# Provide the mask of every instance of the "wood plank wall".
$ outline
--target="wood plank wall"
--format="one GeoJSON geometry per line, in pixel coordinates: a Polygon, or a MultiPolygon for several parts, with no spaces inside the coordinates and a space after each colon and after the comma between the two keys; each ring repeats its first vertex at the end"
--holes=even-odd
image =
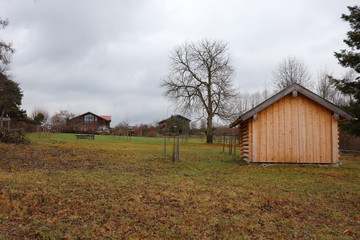
{"type": "Polygon", "coordinates": [[[300,94],[296,97],[292,97],[291,94],[258,113],[258,120],[249,119],[248,123],[244,126],[249,128],[248,132],[250,136],[240,135],[240,138],[246,139],[250,139],[250,152],[246,152],[245,147],[246,142],[244,142],[244,147],[241,148],[245,156],[249,157],[250,162],[273,162],[304,163],[338,163],[338,122],[333,119],[333,112],[300,94]]]}

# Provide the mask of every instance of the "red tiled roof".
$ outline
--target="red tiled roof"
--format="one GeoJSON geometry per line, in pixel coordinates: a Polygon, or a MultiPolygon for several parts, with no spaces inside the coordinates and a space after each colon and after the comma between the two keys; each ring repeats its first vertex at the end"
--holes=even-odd
{"type": "Polygon", "coordinates": [[[111,121],[111,116],[99,116],[102,118],[108,121],[111,121]]]}

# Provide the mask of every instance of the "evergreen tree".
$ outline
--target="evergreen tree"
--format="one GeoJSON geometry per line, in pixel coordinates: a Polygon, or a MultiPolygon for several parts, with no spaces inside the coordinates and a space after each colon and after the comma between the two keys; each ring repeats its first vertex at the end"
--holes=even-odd
{"type": "Polygon", "coordinates": [[[338,60],[340,65],[351,68],[355,70],[357,75],[354,79],[342,78],[344,79],[336,79],[332,78],[332,82],[336,88],[345,94],[350,96],[350,102],[348,106],[344,106],[345,109],[354,115],[357,119],[350,122],[342,126],[345,130],[352,134],[360,136],[360,70],[360,6],[348,6],[350,13],[349,15],[343,14],[341,18],[350,24],[351,31],[347,32],[347,38],[343,41],[349,46],[349,50],[344,49],[339,52],[335,52],[335,56],[338,60]]]}
{"type": "Polygon", "coordinates": [[[21,100],[23,95],[20,89],[19,84],[9,79],[8,78],[7,76],[2,73],[0,73],[0,118],[2,118],[8,115],[8,116],[17,118],[24,113],[23,112],[20,108],[19,108],[21,104],[21,100]]]}
{"type": "MultiPolygon", "coordinates": [[[[19,86],[19,84],[10,79],[9,74],[7,74],[9,64],[11,63],[11,59],[12,55],[15,51],[11,43],[8,43],[0,39],[0,127],[2,127],[3,123],[2,119],[7,116],[13,118],[20,119],[24,118],[25,111],[20,109],[21,101],[23,95],[19,86]]],[[[3,20],[0,16],[0,29],[4,29],[8,26],[9,22],[8,20],[3,20]]]]}

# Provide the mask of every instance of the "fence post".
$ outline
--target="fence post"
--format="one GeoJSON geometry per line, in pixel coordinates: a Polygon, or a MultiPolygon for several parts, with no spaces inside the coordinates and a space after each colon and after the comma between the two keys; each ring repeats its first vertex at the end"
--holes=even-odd
{"type": "Polygon", "coordinates": [[[176,153],[175,154],[176,148],[176,140],[174,135],[173,149],[172,156],[172,162],[175,162],[176,161],[175,157],[176,153]]]}
{"type": "Polygon", "coordinates": [[[223,148],[222,150],[223,154],[225,150],[225,146],[226,142],[225,139],[225,135],[223,135],[223,148]]]}
{"type": "Polygon", "coordinates": [[[237,141],[236,135],[234,138],[234,155],[236,155],[236,151],[237,141]]]}
{"type": "Polygon", "coordinates": [[[164,159],[166,159],[166,137],[165,135],[164,142],[164,159]]]}
{"type": "Polygon", "coordinates": [[[177,137],[176,152],[176,162],[180,161],[179,160],[179,136],[177,137]]]}
{"type": "Polygon", "coordinates": [[[232,138],[230,135],[229,142],[229,153],[231,156],[232,152],[232,138]]]}

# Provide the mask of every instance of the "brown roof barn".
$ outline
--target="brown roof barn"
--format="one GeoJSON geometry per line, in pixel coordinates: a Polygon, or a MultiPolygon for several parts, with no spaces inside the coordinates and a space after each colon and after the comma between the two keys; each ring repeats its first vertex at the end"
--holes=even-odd
{"type": "Polygon", "coordinates": [[[347,121],[352,119],[351,115],[340,108],[324,99],[298,84],[294,83],[254,108],[245,113],[229,126],[232,127],[239,125],[240,133],[240,152],[242,159],[252,163],[315,163],[338,164],[338,125],[339,121],[347,121]]]}
{"type": "Polygon", "coordinates": [[[190,124],[191,120],[183,116],[179,115],[172,115],[171,117],[158,122],[158,127],[160,132],[163,133],[166,131],[166,130],[171,132],[176,131],[181,134],[188,134],[190,128],[190,124]],[[174,129],[174,128],[178,128],[179,129],[174,129]]]}
{"type": "Polygon", "coordinates": [[[109,130],[110,128],[111,116],[99,116],[95,114],[90,112],[85,113],[70,119],[67,122],[67,126],[70,127],[74,131],[78,133],[96,133],[105,132],[109,130]]]}

